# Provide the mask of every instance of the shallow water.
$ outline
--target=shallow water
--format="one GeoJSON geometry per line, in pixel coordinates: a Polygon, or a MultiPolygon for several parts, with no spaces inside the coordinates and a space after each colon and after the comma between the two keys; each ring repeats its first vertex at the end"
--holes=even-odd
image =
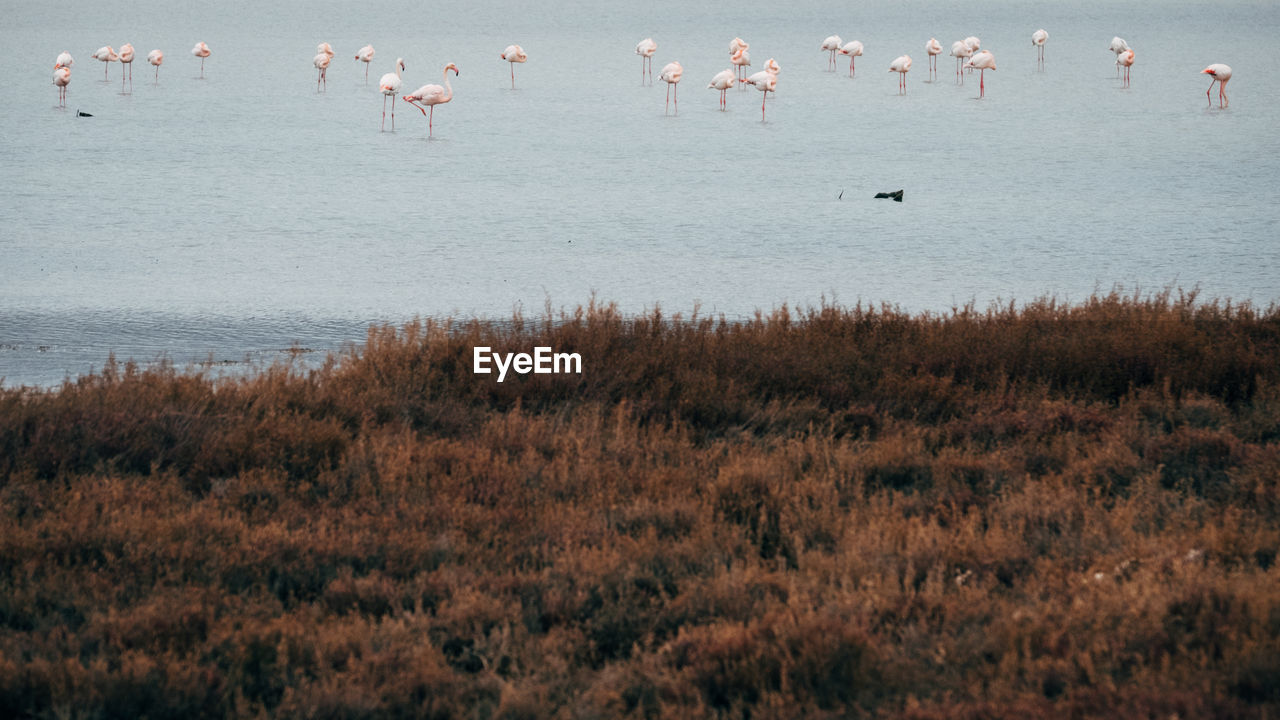
{"type": "Polygon", "coordinates": [[[1280,177],[1280,77],[1271,72],[1270,39],[1280,23],[1280,3],[1240,2],[938,3],[919,0],[872,7],[750,2],[690,9],[674,1],[637,4],[476,2],[449,12],[408,2],[136,3],[128,7],[71,0],[55,15],[30,3],[9,10],[5,23],[29,52],[10,63],[0,115],[0,375],[6,385],[51,384],[101,366],[107,358],[270,361],[292,346],[323,352],[363,338],[366,324],[440,315],[503,317],[584,303],[593,293],[634,313],[653,306],[740,316],[784,304],[891,302],[915,311],[1055,295],[1071,301],[1114,288],[1199,287],[1205,295],[1268,304],[1280,299],[1275,188],[1280,177]],[[395,132],[379,132],[381,97],[375,85],[399,55],[406,61],[404,91],[440,80],[441,67],[456,62],[455,100],[437,108],[433,141],[424,116],[398,102],[395,132]],[[735,34],[750,42],[755,69],[774,56],[783,69],[762,123],[759,91],[731,89],[726,113],[706,84],[727,62],[727,43],[735,34]],[[944,45],[974,33],[998,59],[979,101],[977,74],[957,86],[946,51],[931,83],[923,44],[933,35],[944,45]],[[831,33],[866,43],[856,79],[828,72],[820,41],[831,33]],[[128,41],[138,50],[132,94],[120,95],[120,64],[111,64],[108,84],[92,50],[128,41]],[[1203,67],[1215,61],[1234,67],[1229,109],[1207,108],[1203,67]],[[1125,37],[1137,53],[1130,89],[1120,88],[1108,44],[1113,34],[1125,37]],[[655,76],[672,59],[685,65],[678,115],[664,116],[665,87],[655,76]],[[57,110],[52,59],[64,49],[76,56],[66,110],[57,110]],[[326,93],[317,93],[311,58],[322,39],[336,49],[326,93]],[[636,41],[657,39],[653,87],[640,87],[636,41]],[[524,45],[530,62],[516,66],[516,91],[499,53],[513,41],[524,45]],[[886,66],[902,52],[915,59],[904,97],[886,66]],[[1050,32],[1044,72],[1037,71],[1029,35],[1041,26],[1050,32]],[[368,84],[353,52],[367,42],[378,48],[368,84]],[[202,81],[190,48],[199,39],[212,48],[202,81]],[[144,57],[152,47],[167,52],[157,86],[144,57]],[[871,199],[876,191],[906,189],[903,204],[871,199]]]}

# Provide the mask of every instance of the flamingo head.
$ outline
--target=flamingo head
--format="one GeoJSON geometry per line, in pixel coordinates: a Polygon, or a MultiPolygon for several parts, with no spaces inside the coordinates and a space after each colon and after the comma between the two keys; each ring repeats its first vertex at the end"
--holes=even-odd
{"type": "Polygon", "coordinates": [[[1217,72],[1214,68],[1210,67],[1202,70],[1202,74],[1209,74],[1212,76],[1216,76],[1217,72]]]}
{"type": "Polygon", "coordinates": [[[456,77],[460,74],[458,69],[455,64],[451,62],[445,68],[446,72],[451,69],[455,74],[456,77]]]}
{"type": "Polygon", "coordinates": [[[398,64],[401,71],[407,70],[406,69],[406,67],[403,61],[404,60],[398,60],[398,64]]]}

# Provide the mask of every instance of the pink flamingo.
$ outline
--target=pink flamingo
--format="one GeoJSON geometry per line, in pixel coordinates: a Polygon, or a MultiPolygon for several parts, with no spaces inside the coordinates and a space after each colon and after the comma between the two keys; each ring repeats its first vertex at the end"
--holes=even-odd
{"type": "Polygon", "coordinates": [[[158,85],[158,74],[159,68],[163,62],[164,54],[161,50],[155,49],[150,52],[147,57],[148,62],[156,68],[155,77],[155,84],[158,85]]]}
{"type": "Polygon", "coordinates": [[[429,138],[433,132],[433,114],[435,105],[447,103],[453,99],[453,91],[447,76],[448,71],[452,70],[458,77],[459,71],[455,64],[451,62],[446,65],[443,72],[445,87],[435,84],[424,85],[414,92],[402,97],[404,101],[417,107],[425,115],[429,115],[429,138]],[[419,101],[432,109],[430,114],[420,106],[419,101]]]}
{"type": "Polygon", "coordinates": [[[842,39],[837,35],[833,35],[826,38],[821,45],[820,50],[829,52],[829,58],[827,72],[834,72],[836,64],[836,56],[843,44],[842,39]]]}
{"type": "Polygon", "coordinates": [[[92,57],[104,63],[104,82],[110,82],[108,76],[108,63],[119,60],[115,50],[110,46],[103,46],[94,53],[92,57]]]}
{"type": "Polygon", "coordinates": [[[863,55],[864,47],[862,42],[854,40],[844,45],[839,51],[840,54],[850,56],[849,78],[855,77],[855,60],[857,56],[863,55]]]}
{"type": "Polygon", "coordinates": [[[769,92],[776,92],[777,74],[769,72],[766,70],[754,74],[747,78],[744,82],[753,86],[762,91],[762,122],[765,122],[765,103],[769,92]]]}
{"type": "Polygon", "coordinates": [[[987,50],[981,50],[973,55],[973,57],[965,64],[965,68],[975,69],[980,69],[980,98],[985,96],[984,74],[986,69],[996,70],[996,65],[993,54],[987,50]]]}
{"type": "Polygon", "coordinates": [[[366,45],[359,50],[355,56],[355,60],[360,60],[366,64],[366,75],[365,79],[367,85],[368,77],[368,68],[374,57],[375,53],[374,47],[370,45],[366,45]]]}
{"type": "Polygon", "coordinates": [[[1135,57],[1135,52],[1131,49],[1127,49],[1117,55],[1117,65],[1124,67],[1123,87],[1130,87],[1130,69],[1134,63],[1135,57]]]}
{"type": "Polygon", "coordinates": [[[930,76],[936,75],[937,67],[937,56],[941,54],[943,49],[939,42],[935,38],[931,38],[926,44],[925,48],[928,55],[930,76]]]}
{"type": "Polygon", "coordinates": [[[963,85],[963,78],[962,63],[972,56],[973,52],[964,41],[956,41],[952,46],[950,54],[956,58],[956,74],[958,83],[963,85]]]}
{"type": "Polygon", "coordinates": [[[727,89],[734,86],[735,82],[734,69],[726,69],[716,74],[708,85],[708,89],[714,89],[720,91],[720,109],[724,111],[727,107],[727,89]]]}
{"type": "Polygon", "coordinates": [[[317,68],[318,72],[317,83],[317,92],[321,92],[321,83],[324,83],[325,90],[327,90],[327,69],[330,64],[332,56],[324,52],[319,52],[313,59],[313,66],[317,68]]]}
{"type": "Polygon", "coordinates": [[[906,83],[905,78],[911,67],[912,61],[908,55],[903,55],[895,59],[891,64],[889,70],[891,72],[896,72],[900,74],[899,85],[900,94],[906,94],[906,83]]]}
{"type": "Polygon", "coordinates": [[[525,63],[527,60],[527,55],[521,46],[513,44],[508,46],[501,55],[501,59],[508,61],[511,68],[511,77],[512,89],[515,89],[514,82],[514,63],[525,63]]]}
{"type": "Polygon", "coordinates": [[[132,80],[131,75],[132,63],[135,57],[135,50],[131,44],[127,43],[120,48],[119,55],[119,60],[122,64],[122,87],[121,94],[125,94],[124,83],[125,75],[124,66],[128,65],[129,90],[131,93],[132,85],[132,80]]]}
{"type": "Polygon", "coordinates": [[[379,83],[380,91],[384,96],[382,130],[385,131],[386,108],[386,100],[390,96],[392,104],[392,124],[394,132],[394,113],[395,97],[402,85],[402,78],[401,74],[405,67],[403,60],[397,57],[396,66],[394,73],[387,73],[382,76],[379,83]]]}
{"type": "Polygon", "coordinates": [[[207,44],[202,41],[196,44],[191,51],[193,56],[201,58],[201,73],[200,78],[203,79],[204,59],[210,56],[211,52],[207,44]]]}
{"type": "Polygon", "coordinates": [[[65,107],[66,93],[66,89],[70,81],[70,68],[60,62],[55,65],[53,76],[53,84],[59,88],[59,107],[65,107]]]}
{"type": "Polygon", "coordinates": [[[646,38],[637,44],[635,52],[642,57],[642,86],[645,82],[646,68],[648,68],[648,72],[649,84],[652,84],[652,58],[657,48],[657,43],[651,38],[646,38]]]}
{"type": "Polygon", "coordinates": [[[660,79],[668,83],[667,104],[667,110],[670,110],[672,90],[673,86],[676,90],[675,112],[678,116],[678,84],[682,78],[683,72],[683,66],[678,62],[671,62],[664,66],[660,73],[660,79]]]}
{"type": "Polygon", "coordinates": [[[1202,74],[1209,74],[1213,79],[1209,88],[1206,92],[1211,107],[1211,101],[1210,92],[1215,81],[1219,84],[1220,96],[1220,107],[1224,108],[1229,106],[1229,101],[1225,93],[1225,86],[1232,76],[1232,69],[1227,65],[1219,63],[1215,63],[1202,70],[1202,74]]]}
{"type": "MultiPolygon", "coordinates": [[[[750,56],[747,49],[744,47],[732,52],[730,60],[735,67],[738,80],[745,83],[746,75],[746,68],[751,66],[750,56]]],[[[745,85],[742,85],[743,89],[745,89],[745,85]]]]}
{"type": "Polygon", "coordinates": [[[1032,34],[1032,43],[1037,49],[1037,55],[1038,67],[1043,69],[1044,63],[1044,46],[1048,38],[1048,33],[1043,29],[1039,29],[1032,34]]]}

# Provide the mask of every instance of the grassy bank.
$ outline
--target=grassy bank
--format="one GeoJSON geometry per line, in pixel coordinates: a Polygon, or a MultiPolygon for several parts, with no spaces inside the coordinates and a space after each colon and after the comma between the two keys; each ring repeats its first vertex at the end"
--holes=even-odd
{"type": "Polygon", "coordinates": [[[239,379],[113,366],[51,392],[0,390],[0,707],[21,717],[673,717],[1262,717],[1280,707],[1280,312],[1174,297],[1110,297],[1069,306],[1052,303],[920,317],[883,309],[825,307],[731,324],[714,318],[628,317],[596,305],[554,321],[372,329],[364,349],[306,373],[280,368],[239,379]],[[583,356],[582,375],[472,375],[472,347],[516,352],[542,345],[583,356]]]}

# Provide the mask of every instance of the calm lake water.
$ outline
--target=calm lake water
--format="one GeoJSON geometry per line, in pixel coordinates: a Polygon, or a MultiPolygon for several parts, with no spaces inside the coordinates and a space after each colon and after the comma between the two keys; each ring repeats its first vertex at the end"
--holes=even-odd
{"type": "Polygon", "coordinates": [[[6,385],[50,385],[102,366],[106,358],[271,362],[290,346],[324,351],[362,340],[367,324],[443,315],[500,317],[584,304],[593,292],[632,313],[651,308],[744,316],[784,304],[892,302],[910,310],[942,311],[965,302],[1024,301],[1051,294],[1071,301],[1114,288],[1200,287],[1204,295],[1268,304],[1279,300],[1280,79],[1273,54],[1280,3],[1124,1],[1048,2],[742,3],[481,1],[433,8],[417,2],[110,3],[67,0],[56,12],[32,2],[7,9],[5,36],[23,49],[7,63],[0,126],[0,377],[6,385]],[[396,132],[379,132],[382,98],[375,85],[399,56],[405,60],[404,91],[440,81],[444,64],[458,64],[454,102],[438,107],[433,141],[422,114],[397,102],[396,132]],[[728,41],[736,35],[750,42],[755,71],[771,56],[783,67],[763,124],[759,91],[731,89],[726,113],[706,83],[728,65],[728,41]],[[979,101],[977,74],[958,86],[946,51],[931,83],[923,46],[932,35],[944,45],[977,34],[998,60],[979,101]],[[865,43],[856,79],[828,71],[819,43],[833,33],[865,43]],[[102,44],[136,47],[132,95],[120,95],[121,64],[104,68],[89,55],[102,44]],[[1204,66],[1218,61],[1234,67],[1228,110],[1206,107],[1204,66]],[[57,109],[51,66],[63,49],[76,57],[66,110],[57,109]],[[1130,89],[1121,88],[1108,44],[1118,34],[1137,51],[1130,89]],[[684,64],[678,116],[664,116],[663,63],[684,64]],[[635,43],[650,35],[658,42],[653,87],[641,87],[635,43]],[[311,59],[320,40],[336,48],[326,93],[317,93],[311,59]],[[886,67],[903,52],[915,59],[904,97],[886,67]],[[509,43],[523,44],[530,61],[516,67],[516,91],[500,53],[509,43]],[[1037,71],[1030,34],[1041,26],[1050,32],[1044,72],[1037,71]],[[367,85],[354,51],[368,42],[378,50],[367,85]],[[155,47],[167,53],[157,86],[144,56],[155,47]],[[211,47],[203,81],[190,48],[201,39],[211,47]],[[901,188],[905,203],[871,199],[875,192],[901,188]]]}

